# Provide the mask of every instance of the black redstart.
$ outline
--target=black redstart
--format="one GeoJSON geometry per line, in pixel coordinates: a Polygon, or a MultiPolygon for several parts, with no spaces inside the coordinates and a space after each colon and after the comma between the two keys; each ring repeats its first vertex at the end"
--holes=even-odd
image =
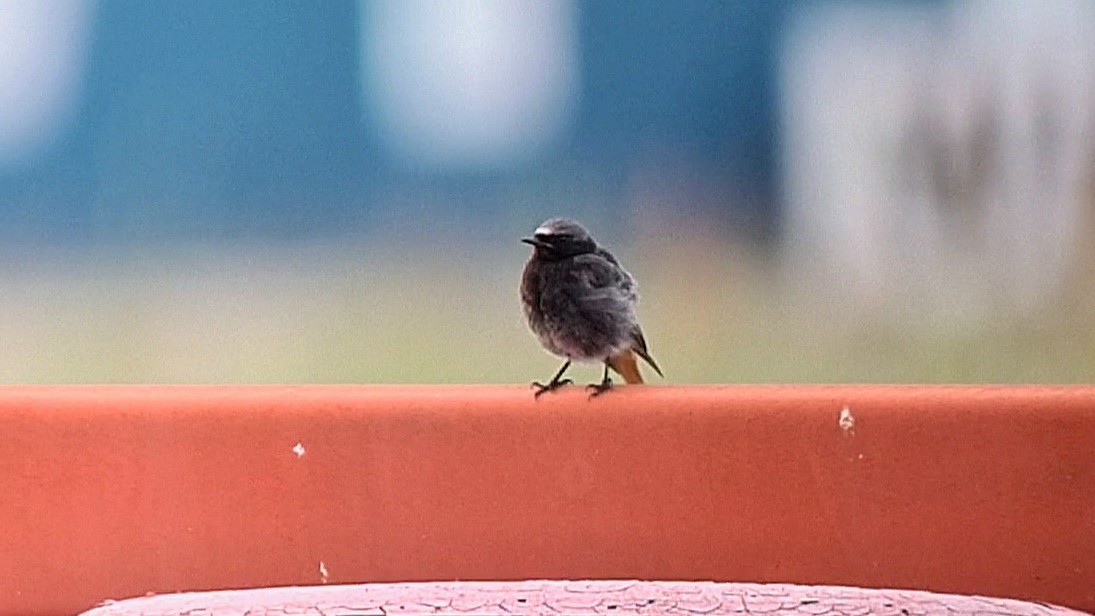
{"type": "Polygon", "coordinates": [[[608,371],[612,367],[628,384],[644,383],[635,356],[642,357],[661,377],[662,373],[649,352],[634,310],[638,299],[635,281],[610,252],[599,246],[586,229],[576,221],[563,218],[552,218],[539,226],[531,237],[520,240],[535,248],[523,272],[521,290],[522,305],[530,327],[547,351],[567,359],[548,384],[533,382],[536,397],[572,382],[561,377],[573,362],[603,362],[605,367],[602,382],[588,386],[593,397],[606,391],[613,386],[608,371]]]}

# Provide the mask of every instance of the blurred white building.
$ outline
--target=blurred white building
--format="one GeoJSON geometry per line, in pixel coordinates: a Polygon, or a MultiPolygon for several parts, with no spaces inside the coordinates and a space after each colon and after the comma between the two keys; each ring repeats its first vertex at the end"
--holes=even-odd
{"type": "Polygon", "coordinates": [[[364,109],[375,117],[386,149],[412,165],[445,171],[496,169],[534,157],[546,146],[558,139],[570,120],[578,90],[577,23],[576,7],[570,1],[540,2],[533,0],[380,0],[361,3],[361,43],[364,109]]]}
{"type": "Polygon", "coordinates": [[[4,0],[0,5],[0,170],[31,160],[53,143],[78,105],[93,16],[92,0],[4,0]]]}
{"type": "Polygon", "coordinates": [[[975,324],[988,315],[1027,314],[1055,299],[1073,268],[1085,266],[1095,197],[1095,3],[1089,0],[966,0],[940,6],[818,3],[797,17],[786,38],[781,69],[784,167],[782,186],[786,217],[784,244],[788,268],[812,295],[847,305],[892,311],[901,317],[930,323],[975,324]]]}

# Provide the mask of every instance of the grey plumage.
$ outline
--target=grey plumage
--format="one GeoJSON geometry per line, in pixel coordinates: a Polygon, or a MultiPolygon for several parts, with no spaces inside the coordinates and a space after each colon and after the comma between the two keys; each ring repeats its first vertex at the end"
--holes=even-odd
{"type": "Polygon", "coordinates": [[[627,368],[620,363],[633,352],[644,359],[661,375],[660,370],[650,355],[636,315],[637,283],[611,253],[599,246],[584,227],[571,219],[555,218],[544,222],[533,237],[522,240],[536,247],[524,270],[521,287],[522,304],[530,327],[549,352],[568,359],[568,363],[545,389],[554,389],[570,361],[605,362],[605,376],[600,387],[606,389],[612,384],[607,375],[608,366],[620,372],[628,382],[642,382],[637,367],[627,368]]]}

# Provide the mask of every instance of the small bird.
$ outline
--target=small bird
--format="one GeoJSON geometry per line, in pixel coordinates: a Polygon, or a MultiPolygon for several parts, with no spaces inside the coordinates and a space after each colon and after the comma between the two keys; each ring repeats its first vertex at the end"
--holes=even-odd
{"type": "Polygon", "coordinates": [[[638,299],[636,282],[611,253],[600,246],[580,223],[567,218],[552,218],[541,224],[532,236],[520,240],[535,248],[523,271],[521,286],[521,296],[524,312],[530,327],[546,350],[567,360],[548,383],[533,382],[536,397],[570,383],[571,379],[562,377],[572,362],[604,362],[604,374],[601,383],[589,385],[590,397],[600,395],[612,387],[609,368],[621,375],[628,384],[644,383],[635,356],[641,357],[662,377],[662,372],[650,354],[635,312],[638,299]]]}

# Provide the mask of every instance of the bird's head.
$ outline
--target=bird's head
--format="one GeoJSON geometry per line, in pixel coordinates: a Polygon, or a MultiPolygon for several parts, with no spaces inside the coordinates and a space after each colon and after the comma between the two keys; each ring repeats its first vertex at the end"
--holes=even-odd
{"type": "Polygon", "coordinates": [[[521,241],[534,247],[536,257],[548,260],[556,260],[594,252],[597,248],[597,243],[583,226],[576,221],[564,218],[553,218],[544,222],[536,229],[531,237],[522,238],[521,241]]]}

